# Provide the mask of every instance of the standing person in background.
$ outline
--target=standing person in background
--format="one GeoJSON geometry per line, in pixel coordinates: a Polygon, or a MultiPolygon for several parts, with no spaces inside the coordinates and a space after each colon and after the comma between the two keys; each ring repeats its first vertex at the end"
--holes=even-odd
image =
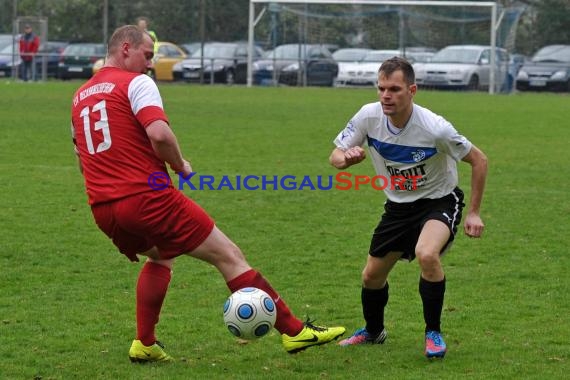
{"type": "Polygon", "coordinates": [[[22,63],[20,67],[20,76],[22,80],[27,81],[30,79],[36,80],[35,63],[35,57],[39,49],[40,39],[33,31],[31,24],[26,24],[24,28],[24,34],[20,37],[19,44],[19,50],[22,63]]]}
{"type": "MultiPolygon", "coordinates": [[[[149,23],[149,22],[148,18],[144,17],[141,16],[136,19],[136,25],[144,31],[149,34],[152,39],[154,43],[154,51],[153,64],[156,63],[157,59],[157,55],[159,47],[157,35],[156,35],[155,31],[151,30],[148,29],[149,23]]],[[[153,71],[149,68],[146,73],[148,75],[152,78],[154,79],[153,71]]]]}
{"type": "Polygon", "coordinates": [[[136,21],[136,25],[143,30],[149,34],[153,40],[154,44],[154,53],[156,56],[158,49],[158,39],[156,34],[155,31],[151,30],[148,29],[149,22],[148,18],[144,17],[138,17],[136,21]]]}
{"type": "Polygon", "coordinates": [[[97,225],[130,261],[139,261],[139,255],[147,258],[139,274],[136,290],[136,310],[137,332],[129,351],[130,361],[137,362],[172,360],[155,337],[155,329],[171,278],[172,268],[177,257],[185,255],[207,262],[217,268],[231,293],[246,287],[257,287],[270,295],[276,304],[277,316],[274,328],[279,331],[284,349],[290,353],[330,342],[345,333],[345,327],[321,327],[299,320],[265,278],[248,264],[242,252],[215,224],[209,215],[197,204],[174,187],[167,173],[167,165],[174,171],[188,178],[193,171],[189,161],[184,158],[163,108],[162,99],[157,86],[145,73],[152,66],[153,42],[150,35],[134,24],[117,28],[108,42],[108,55],[104,66],[74,94],[72,108],[72,135],[93,216],[97,225]],[[163,190],[153,190],[149,183],[157,173],[168,183],[163,190]]]}

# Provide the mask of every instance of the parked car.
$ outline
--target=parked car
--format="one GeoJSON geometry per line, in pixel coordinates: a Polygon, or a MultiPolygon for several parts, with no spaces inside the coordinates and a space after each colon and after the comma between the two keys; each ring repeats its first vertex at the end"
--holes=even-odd
{"type": "MultiPolygon", "coordinates": [[[[186,53],[181,47],[173,43],[159,40],[158,45],[157,53],[155,54],[153,66],[149,73],[152,78],[158,81],[173,81],[172,71],[172,67],[177,63],[186,58],[186,53]]],[[[104,58],[97,60],[93,66],[93,75],[102,68],[104,64],[104,58]]]]}
{"type": "Polygon", "coordinates": [[[422,68],[425,64],[431,62],[432,57],[435,55],[435,52],[428,52],[430,51],[420,52],[411,51],[406,50],[405,55],[406,59],[411,63],[414,69],[414,72],[416,72],[422,68]]]}
{"type": "MultiPolygon", "coordinates": [[[[0,50],[4,49],[7,45],[12,45],[13,41],[13,35],[11,34],[0,34],[0,50]]],[[[16,40],[17,42],[17,37],[16,40]]]]}
{"type": "MultiPolygon", "coordinates": [[[[42,77],[43,66],[46,65],[46,77],[57,77],[58,71],[58,67],[61,54],[68,43],[66,42],[46,41],[48,42],[41,43],[38,52],[35,57],[35,79],[41,79],[42,77]]],[[[19,44],[15,44],[7,43],[0,51],[0,77],[10,77],[12,74],[12,67],[18,68],[22,62],[20,57],[19,48],[19,44]]]]}
{"type": "Polygon", "coordinates": [[[430,62],[433,57],[437,51],[437,49],[429,47],[418,46],[414,47],[404,47],[404,55],[412,64],[421,63],[425,63],[430,62]]]}
{"type": "MultiPolygon", "coordinates": [[[[247,75],[247,56],[248,46],[246,42],[231,42],[227,43],[217,42],[210,42],[204,44],[204,52],[200,49],[194,52],[191,57],[184,60],[173,66],[172,73],[174,80],[183,80],[189,82],[199,82],[202,68],[202,61],[204,65],[203,74],[204,83],[224,83],[228,84],[239,83],[246,83],[247,75]]],[[[260,59],[263,55],[263,50],[254,45],[253,60],[260,59]]]]}
{"type": "Polygon", "coordinates": [[[187,43],[184,43],[179,45],[185,52],[188,57],[189,57],[195,52],[200,49],[201,45],[201,42],[191,42],[187,43]]]}
{"type": "Polygon", "coordinates": [[[378,70],[383,61],[390,58],[401,55],[399,50],[370,50],[365,55],[361,61],[350,64],[346,64],[339,72],[336,82],[336,86],[344,86],[348,85],[353,86],[376,86],[378,75],[378,70]]]}
{"type": "Polygon", "coordinates": [[[538,91],[570,91],[570,45],[550,45],[542,48],[533,56],[530,62],[524,64],[519,71],[516,80],[516,90],[523,91],[533,90],[538,91]]]}
{"type": "Polygon", "coordinates": [[[181,47],[173,43],[159,40],[157,53],[155,55],[153,68],[151,70],[151,74],[157,81],[170,81],[174,80],[172,72],[173,66],[188,57],[187,55],[181,47]]]}
{"type": "Polygon", "coordinates": [[[372,49],[360,48],[344,48],[336,51],[332,54],[333,57],[338,64],[338,73],[334,85],[338,87],[344,86],[355,85],[353,82],[355,71],[351,69],[358,63],[362,61],[366,55],[372,49]]]}
{"type": "Polygon", "coordinates": [[[69,43],[62,41],[48,41],[41,43],[36,58],[36,72],[39,77],[43,76],[42,75],[42,71],[45,64],[46,70],[46,77],[58,77],[58,70],[60,58],[63,52],[69,43]]]}
{"type": "Polygon", "coordinates": [[[343,48],[339,49],[332,53],[333,58],[339,63],[350,62],[358,62],[362,60],[365,56],[372,49],[364,48],[343,48]]]}
{"type": "Polygon", "coordinates": [[[100,43],[70,43],[63,51],[60,57],[60,61],[58,65],[58,77],[65,80],[75,78],[90,78],[93,73],[93,66],[96,61],[104,57],[106,52],[106,48],[104,44],[100,43]]]}
{"type": "Polygon", "coordinates": [[[276,47],[271,54],[253,64],[253,82],[256,84],[276,84],[297,85],[303,83],[303,76],[306,76],[306,84],[310,86],[332,86],[338,73],[338,65],[327,48],[323,45],[299,44],[284,44],[276,47]]]}
{"type": "Polygon", "coordinates": [[[9,41],[4,43],[2,48],[0,48],[0,77],[12,77],[12,68],[14,67],[17,69],[21,61],[19,54],[19,44],[13,44],[9,41]]]}
{"type": "MultiPolygon", "coordinates": [[[[436,53],[431,59],[431,61],[416,68],[416,83],[421,87],[478,90],[488,89],[490,83],[491,63],[490,65],[491,51],[491,46],[471,45],[452,45],[444,48],[436,53]]],[[[499,89],[507,78],[508,54],[506,50],[501,48],[496,48],[495,83],[499,89]]]]}

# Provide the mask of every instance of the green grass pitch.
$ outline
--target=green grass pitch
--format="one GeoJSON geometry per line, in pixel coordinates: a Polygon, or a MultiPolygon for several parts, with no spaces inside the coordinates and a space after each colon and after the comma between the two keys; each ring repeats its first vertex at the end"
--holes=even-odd
{"type": "MultiPolygon", "coordinates": [[[[191,258],[178,259],[157,332],[176,362],[171,365],[132,365],[126,356],[135,332],[135,284],[140,265],[127,262],[96,227],[91,216],[73,153],[70,132],[70,98],[80,82],[14,83],[0,80],[0,242],[0,378],[5,379],[372,379],[459,379],[566,378],[570,369],[570,265],[568,224],[570,211],[569,96],[549,94],[519,94],[507,96],[468,93],[419,91],[415,102],[443,115],[488,155],[490,167],[482,214],[486,227],[484,238],[474,241],[461,234],[443,262],[448,282],[442,324],[450,352],[443,361],[429,362],[423,356],[423,325],[418,288],[418,263],[398,263],[391,276],[391,299],[385,315],[389,337],[385,345],[345,348],[330,344],[290,356],[283,351],[277,331],[252,344],[239,344],[223,326],[222,309],[228,290],[216,269],[191,258]]],[[[298,316],[315,318],[318,324],[343,324],[350,333],[362,325],[360,301],[360,273],[365,261],[370,235],[380,216],[384,195],[367,186],[359,191],[184,190],[211,214],[219,226],[243,249],[251,265],[263,272],[298,316]]],[[[377,100],[374,89],[355,89],[206,87],[160,84],[165,107],[182,148],[198,173],[217,176],[260,175],[329,176],[337,173],[328,163],[333,139],[362,104],[377,100]]],[[[462,187],[469,197],[469,166],[463,163],[459,167],[462,187]]],[[[369,160],[349,170],[354,174],[374,174],[369,160]]]]}

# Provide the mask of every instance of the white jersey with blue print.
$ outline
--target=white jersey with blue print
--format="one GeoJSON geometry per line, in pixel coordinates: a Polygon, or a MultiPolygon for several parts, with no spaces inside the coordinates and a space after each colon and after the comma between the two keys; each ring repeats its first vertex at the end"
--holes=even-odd
{"type": "Polygon", "coordinates": [[[339,134],[334,141],[337,148],[344,150],[367,143],[370,157],[378,177],[377,188],[383,188],[388,199],[397,203],[410,202],[423,198],[436,199],[448,195],[458,184],[457,162],[467,155],[471,149],[472,143],[459,133],[447,120],[427,109],[414,104],[411,118],[402,130],[389,126],[389,118],[384,114],[380,102],[375,102],[363,106],[353,117],[339,134]]]}

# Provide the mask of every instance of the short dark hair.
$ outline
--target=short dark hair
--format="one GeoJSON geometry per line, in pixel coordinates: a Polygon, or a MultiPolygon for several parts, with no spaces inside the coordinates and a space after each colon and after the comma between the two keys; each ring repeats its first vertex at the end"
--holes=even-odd
{"type": "Polygon", "coordinates": [[[391,76],[395,72],[399,70],[403,72],[405,82],[409,85],[415,84],[415,75],[413,67],[405,58],[395,56],[391,58],[384,61],[381,65],[379,69],[378,73],[384,73],[385,76],[391,76]]]}

